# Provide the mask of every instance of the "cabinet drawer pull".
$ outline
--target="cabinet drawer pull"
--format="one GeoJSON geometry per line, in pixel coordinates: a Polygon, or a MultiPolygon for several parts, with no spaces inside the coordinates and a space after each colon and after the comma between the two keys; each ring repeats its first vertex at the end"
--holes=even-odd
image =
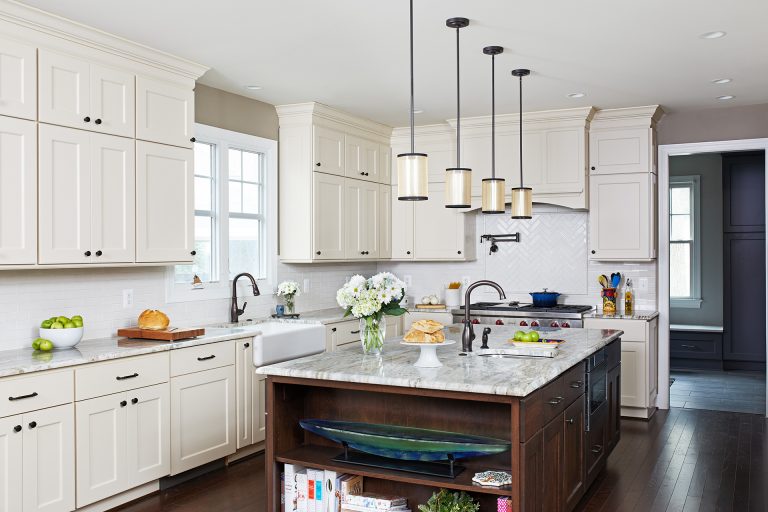
{"type": "Polygon", "coordinates": [[[33,421],[29,423],[29,428],[32,429],[36,428],[37,426],[37,425],[36,421],[33,421]]]}
{"type": "Polygon", "coordinates": [[[350,331],[350,334],[358,334],[362,331],[358,330],[353,330],[355,331],[350,331]]]}
{"type": "Polygon", "coordinates": [[[596,445],[591,449],[592,453],[597,454],[601,453],[603,449],[603,446],[601,445],[596,445]]]}
{"type": "Polygon", "coordinates": [[[319,163],[318,161],[315,165],[317,166],[315,167],[320,167],[321,165],[320,161],[319,163]]]}
{"type": "Polygon", "coordinates": [[[575,418],[571,418],[566,420],[566,423],[571,424],[571,425],[575,423],[575,418]]]}
{"type": "Polygon", "coordinates": [[[13,430],[15,433],[19,433],[22,429],[22,427],[21,425],[18,425],[14,426],[13,430]]]}
{"type": "Polygon", "coordinates": [[[126,407],[127,405],[127,401],[124,400],[120,402],[120,407],[126,407]]]}
{"type": "Polygon", "coordinates": [[[196,139],[195,137],[191,137],[190,140],[190,141],[194,143],[195,141],[196,143],[196,139]]]}
{"type": "Polygon", "coordinates": [[[335,327],[330,330],[333,332],[337,332],[337,328],[335,327]]]}
{"type": "Polygon", "coordinates": [[[217,356],[213,355],[209,355],[211,356],[202,357],[198,357],[197,360],[200,361],[212,360],[213,359],[217,356]]]}
{"type": "Polygon", "coordinates": [[[87,116],[85,117],[84,117],[83,121],[87,123],[91,121],[91,118],[87,116]]]}
{"type": "Polygon", "coordinates": [[[103,255],[103,252],[101,250],[97,250],[95,253],[95,256],[99,257],[103,255]]]}
{"type": "Polygon", "coordinates": [[[687,349],[697,349],[697,347],[696,345],[692,345],[682,344],[681,347],[687,349]]]}
{"type": "Polygon", "coordinates": [[[11,401],[15,401],[20,400],[37,397],[39,393],[35,392],[34,392],[30,394],[13,397],[9,397],[8,400],[11,401]]]}
{"type": "Polygon", "coordinates": [[[250,347],[250,343],[246,342],[244,345],[244,348],[248,348],[250,347]]]}
{"type": "Polygon", "coordinates": [[[554,406],[560,404],[564,399],[564,397],[557,396],[559,397],[555,397],[549,401],[547,403],[554,406]]]}
{"type": "Polygon", "coordinates": [[[575,381],[571,383],[570,386],[572,389],[576,389],[581,388],[581,387],[583,383],[582,381],[575,381]]]}
{"type": "Polygon", "coordinates": [[[97,126],[98,125],[102,124],[102,120],[97,118],[94,122],[97,126]]]}
{"type": "Polygon", "coordinates": [[[116,380],[120,381],[135,378],[139,376],[138,372],[133,374],[125,376],[118,376],[117,375],[116,380]]]}
{"type": "Polygon", "coordinates": [[[131,401],[131,403],[135,405],[136,404],[139,402],[138,398],[133,398],[131,401]]]}

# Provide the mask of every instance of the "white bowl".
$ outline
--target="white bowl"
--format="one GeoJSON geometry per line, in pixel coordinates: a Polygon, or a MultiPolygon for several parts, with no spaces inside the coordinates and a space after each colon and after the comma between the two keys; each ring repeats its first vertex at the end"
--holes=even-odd
{"type": "Polygon", "coordinates": [[[54,343],[54,349],[63,348],[68,348],[73,347],[81,341],[83,335],[84,329],[83,327],[58,329],[48,329],[40,327],[39,334],[41,338],[47,339],[54,343]]]}

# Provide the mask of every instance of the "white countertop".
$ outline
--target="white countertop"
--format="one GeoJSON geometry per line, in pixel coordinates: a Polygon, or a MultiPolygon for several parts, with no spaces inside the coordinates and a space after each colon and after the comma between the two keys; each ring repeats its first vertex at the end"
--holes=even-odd
{"type": "MultiPolygon", "coordinates": [[[[419,347],[400,345],[401,338],[386,341],[382,356],[364,355],[359,344],[351,344],[336,351],[259,368],[258,373],[269,375],[403,387],[513,396],[525,396],[538,389],[621,335],[624,331],[578,329],[574,328],[547,332],[546,337],[567,340],[561,345],[558,356],[551,358],[498,358],[480,357],[476,355],[481,343],[480,332],[476,331],[477,337],[474,343],[475,354],[460,357],[461,325],[447,327],[446,339],[457,341],[457,344],[437,348],[438,355],[444,366],[436,369],[422,369],[412,366],[419,355],[419,347]]],[[[507,341],[513,334],[516,328],[495,326],[489,338],[489,347],[494,348],[510,347],[507,341]]]]}
{"type": "Polygon", "coordinates": [[[659,311],[643,310],[637,310],[631,315],[625,315],[618,312],[614,314],[606,314],[599,310],[588,313],[583,318],[609,319],[628,320],[634,320],[649,321],[659,316],[659,311]]]}

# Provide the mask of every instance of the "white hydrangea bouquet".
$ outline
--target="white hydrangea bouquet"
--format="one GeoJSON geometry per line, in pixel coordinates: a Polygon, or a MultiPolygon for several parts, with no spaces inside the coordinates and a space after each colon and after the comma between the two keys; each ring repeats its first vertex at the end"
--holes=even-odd
{"type": "Polygon", "coordinates": [[[298,282],[293,281],[284,281],[279,284],[277,290],[277,295],[285,300],[286,309],[288,314],[293,314],[295,306],[295,297],[301,293],[298,282]]]}
{"type": "Polygon", "coordinates": [[[396,316],[402,315],[407,311],[399,305],[405,294],[405,283],[389,272],[382,272],[367,279],[360,275],[353,276],[337,293],[337,301],[340,307],[346,309],[345,316],[351,316],[360,319],[360,331],[363,350],[366,354],[377,354],[381,352],[385,335],[385,323],[383,319],[383,315],[396,316]]]}

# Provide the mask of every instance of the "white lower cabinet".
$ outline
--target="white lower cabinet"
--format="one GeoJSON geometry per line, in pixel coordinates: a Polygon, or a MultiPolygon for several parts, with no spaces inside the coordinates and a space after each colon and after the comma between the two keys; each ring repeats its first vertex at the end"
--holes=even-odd
{"type": "Polygon", "coordinates": [[[253,361],[253,353],[252,338],[236,341],[236,375],[237,389],[236,393],[237,441],[237,450],[264,441],[265,437],[265,382],[266,376],[257,374],[253,361]]]}
{"type": "Polygon", "coordinates": [[[0,418],[0,512],[15,512],[23,510],[23,477],[22,473],[23,455],[23,438],[22,415],[0,418]]]}
{"type": "Polygon", "coordinates": [[[236,423],[236,376],[235,365],[230,365],[171,378],[171,474],[174,475],[231,454],[235,452],[237,444],[236,423]]]}
{"type": "Polygon", "coordinates": [[[252,378],[253,400],[253,407],[254,415],[252,440],[253,444],[259,443],[265,441],[266,435],[266,375],[256,373],[255,366],[251,371],[252,378]]]}
{"type": "Polygon", "coordinates": [[[77,506],[82,507],[167,475],[170,471],[169,385],[165,383],[157,385],[77,402],[76,406],[77,460],[77,506]]]}

